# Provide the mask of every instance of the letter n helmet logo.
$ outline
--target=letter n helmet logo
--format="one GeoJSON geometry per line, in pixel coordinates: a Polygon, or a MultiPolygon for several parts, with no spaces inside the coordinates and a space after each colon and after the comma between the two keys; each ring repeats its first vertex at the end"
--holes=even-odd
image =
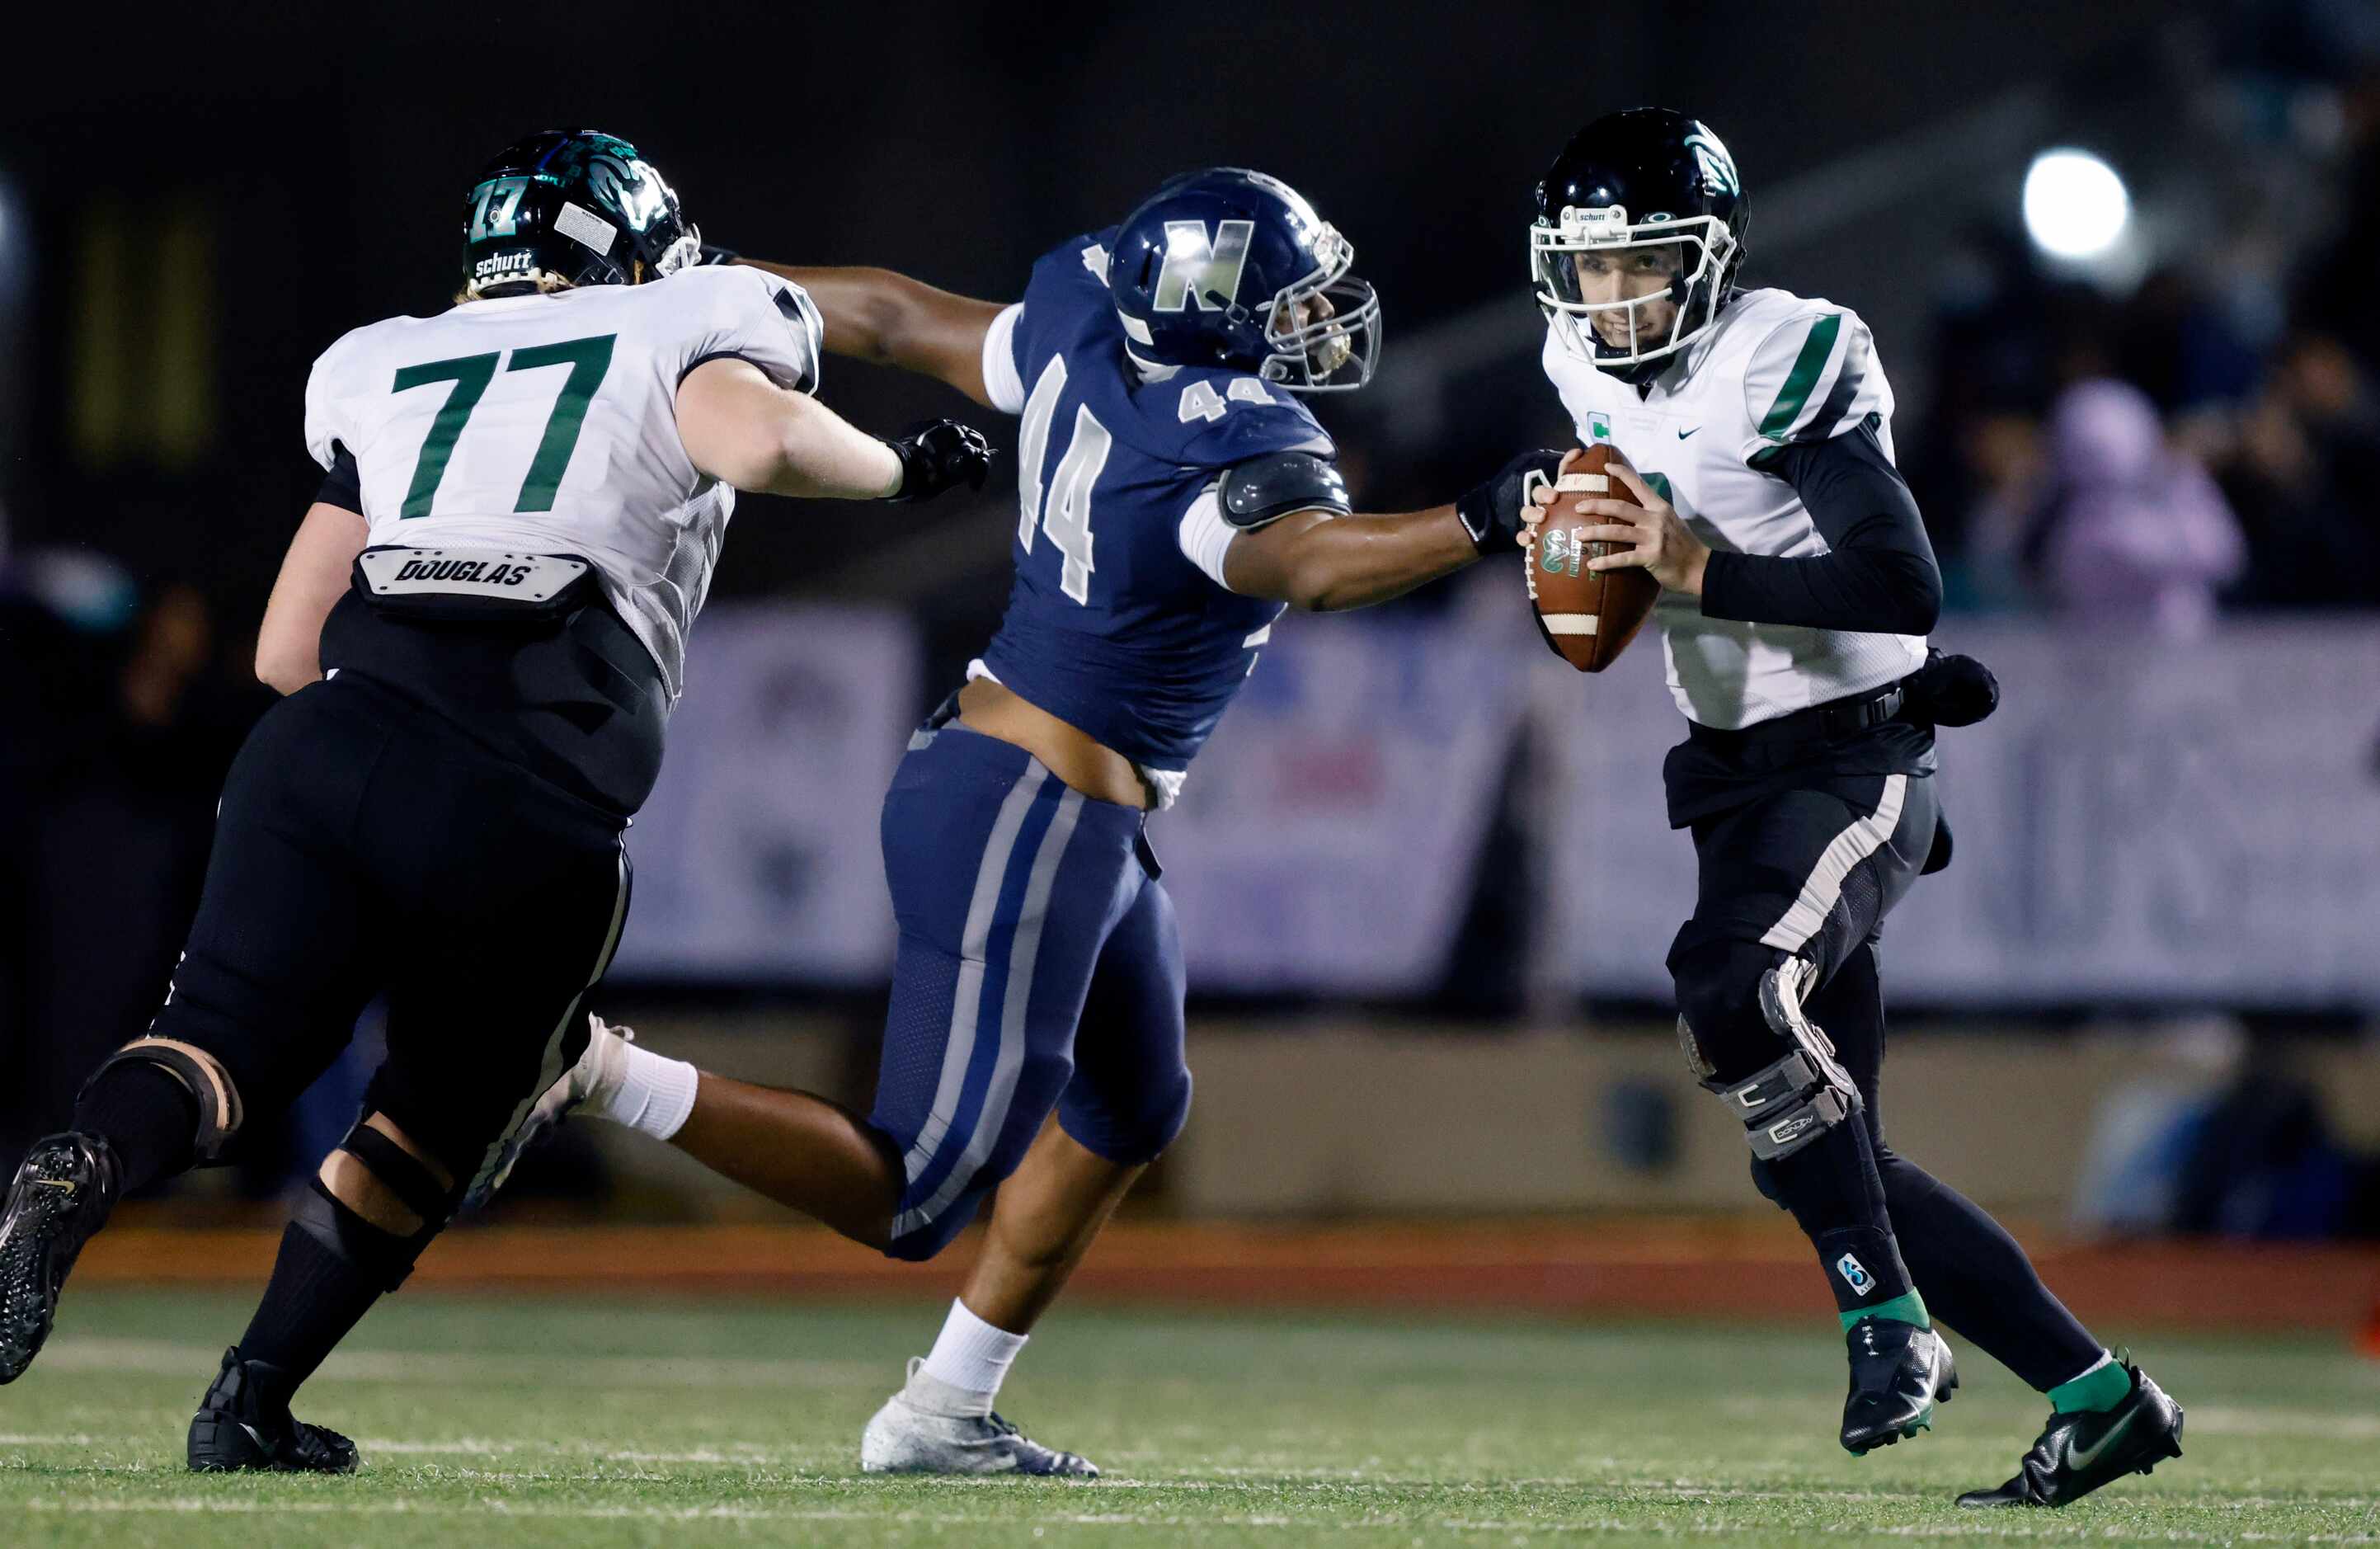
{"type": "Polygon", "coordinates": [[[1235,301],[1254,229],[1253,220],[1222,220],[1211,234],[1206,222],[1190,219],[1165,222],[1167,248],[1153,302],[1155,311],[1179,312],[1193,301],[1200,311],[1226,309],[1235,301]]]}

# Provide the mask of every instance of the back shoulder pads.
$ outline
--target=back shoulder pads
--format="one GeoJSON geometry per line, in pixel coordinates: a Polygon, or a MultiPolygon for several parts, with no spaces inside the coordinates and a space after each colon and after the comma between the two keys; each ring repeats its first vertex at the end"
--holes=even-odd
{"type": "Polygon", "coordinates": [[[1250,531],[1299,510],[1322,509],[1342,516],[1352,511],[1345,481],[1331,460],[1308,453],[1290,451],[1269,454],[1237,464],[1226,472],[1220,483],[1220,506],[1224,519],[1234,529],[1250,531]]]}

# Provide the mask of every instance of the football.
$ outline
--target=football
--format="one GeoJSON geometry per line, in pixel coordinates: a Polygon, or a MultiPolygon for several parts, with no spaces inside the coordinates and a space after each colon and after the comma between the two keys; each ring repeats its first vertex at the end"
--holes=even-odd
{"type": "Polygon", "coordinates": [[[1600,518],[1575,514],[1566,497],[1592,494],[1640,505],[1625,483],[1607,472],[1613,448],[1600,443],[1565,457],[1557,482],[1552,513],[1538,526],[1526,567],[1529,597],[1562,658],[1582,672],[1600,672],[1619,657],[1648,616],[1661,588],[1649,570],[1635,566],[1598,572],[1586,568],[1586,561],[1621,546],[1579,536],[1587,528],[1604,524],[1600,518]]]}

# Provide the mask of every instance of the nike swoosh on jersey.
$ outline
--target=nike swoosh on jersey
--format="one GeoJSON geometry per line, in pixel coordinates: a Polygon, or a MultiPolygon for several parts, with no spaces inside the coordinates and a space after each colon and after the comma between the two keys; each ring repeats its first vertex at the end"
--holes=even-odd
{"type": "Polygon", "coordinates": [[[1677,432],[1678,438],[1682,441],[1697,433],[1701,427],[1694,427],[1691,429],[1683,429],[1677,432]]]}
{"type": "Polygon", "coordinates": [[[2116,1439],[2127,1432],[2130,1426],[2139,1416],[2141,1409],[2137,1407],[2116,1422],[2088,1449],[2078,1448],[2070,1436],[2068,1444],[2066,1462],[2069,1469],[2079,1472],[2096,1460],[2116,1439]]]}

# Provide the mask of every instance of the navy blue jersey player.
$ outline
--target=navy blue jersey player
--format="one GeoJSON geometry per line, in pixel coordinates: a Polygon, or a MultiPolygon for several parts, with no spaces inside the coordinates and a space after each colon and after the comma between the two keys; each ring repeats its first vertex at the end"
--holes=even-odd
{"type": "MultiPolygon", "coordinates": [[[[1186,298],[1192,278],[1229,283],[1211,250],[1195,247],[1172,270],[1144,226],[1126,239],[1122,227],[1070,239],[1036,263],[1023,302],[1001,311],[987,333],[984,375],[991,406],[1020,415],[1019,514],[1010,607],[978,669],[1030,702],[1132,762],[1164,801],[1249,672],[1283,601],[1230,591],[1220,567],[1232,531],[1214,484],[1226,470],[1247,465],[1275,485],[1261,499],[1306,502],[1342,514],[1348,508],[1328,434],[1290,388],[1232,361],[1168,365],[1156,357],[1187,352],[1155,342],[1167,324],[1187,334],[1201,319],[1186,298]],[[1111,287],[1110,268],[1120,263],[1135,271],[1111,287]]],[[[1354,356],[1377,330],[1377,302],[1366,295],[1344,323],[1332,311],[1325,336],[1345,360],[1319,380],[1343,373],[1358,386],[1370,365],[1354,356]]],[[[1303,209],[1283,189],[1283,208],[1303,209]]],[[[1229,249],[1220,262],[1246,260],[1229,249]]]]}
{"type": "Polygon", "coordinates": [[[990,1411],[1007,1368],[1123,1193],[1181,1128],[1192,1092],[1184,1047],[1184,975],[1173,914],[1142,831],[1148,813],[1170,803],[1286,605],[1334,610],[1378,602],[1515,544],[1527,476],[1554,469],[1555,452],[1527,453],[1455,504],[1394,516],[1354,516],[1327,435],[1298,396],[1363,386],[1378,360],[1379,307],[1345,239],[1290,187],[1257,172],[1217,168],[1169,181],[1116,227],[1062,242],[1038,262],[1017,304],[966,300],[879,269],[773,269],[802,283],[822,311],[827,350],[917,369],[1021,420],[1014,582],[1003,621],[964,684],[914,736],[884,804],[881,838],[900,938],[876,1104],[864,1119],[811,1095],[748,1086],[660,1056],[602,1031],[541,1107],[551,1116],[578,1105],[673,1141],[709,1165],[899,1258],[936,1254],[1002,1184],[986,1246],[931,1352],[864,1431],[861,1461],[869,1471],[1095,1473],[1085,1459],[1032,1444],[990,1411]]]}

